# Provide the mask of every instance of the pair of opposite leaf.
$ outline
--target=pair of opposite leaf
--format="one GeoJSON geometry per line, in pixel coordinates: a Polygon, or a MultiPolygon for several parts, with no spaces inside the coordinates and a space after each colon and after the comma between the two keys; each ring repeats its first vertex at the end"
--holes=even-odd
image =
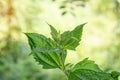
{"type": "MultiPolygon", "coordinates": [[[[61,34],[58,32],[57,31],[52,25],[48,24],[50,27],[51,31],[52,39],[45,36],[41,34],[33,33],[25,33],[28,38],[29,44],[31,48],[32,52],[30,53],[33,54],[34,57],[37,62],[39,62],[39,64],[43,65],[44,70],[45,69],[49,69],[58,68],[62,70],[66,70],[67,66],[66,68],[65,61],[67,53],[67,49],[70,50],[76,50],[74,49],[78,46],[81,39],[83,27],[86,24],[81,24],[71,31],[67,31],[61,34]]],[[[76,64],[70,71],[67,76],[68,76],[68,80],[118,80],[118,75],[119,77],[118,73],[114,74],[106,73],[101,70],[93,61],[87,59],[87,58],[82,61],[76,64]],[[115,76],[116,74],[117,76],[115,76]]]]}

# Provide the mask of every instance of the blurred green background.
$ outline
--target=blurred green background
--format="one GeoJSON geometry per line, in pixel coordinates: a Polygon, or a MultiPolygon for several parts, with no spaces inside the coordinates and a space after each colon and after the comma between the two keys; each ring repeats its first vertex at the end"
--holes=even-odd
{"type": "Polygon", "coordinates": [[[46,70],[42,69],[42,66],[35,62],[35,61],[32,56],[29,55],[30,51],[30,48],[28,44],[27,38],[24,34],[24,32],[33,32],[42,34],[47,36],[50,37],[50,31],[49,26],[45,23],[47,22],[53,25],[54,27],[62,32],[67,30],[71,30],[76,26],[80,24],[88,22],[84,28],[83,33],[82,40],[79,47],[77,47],[76,51],[68,51],[66,62],[76,63],[84,58],[89,57],[89,59],[93,60],[104,70],[108,72],[115,70],[120,71],[120,0],[0,0],[0,80],[66,80],[65,76],[62,72],[57,69],[53,70],[46,70]]]}

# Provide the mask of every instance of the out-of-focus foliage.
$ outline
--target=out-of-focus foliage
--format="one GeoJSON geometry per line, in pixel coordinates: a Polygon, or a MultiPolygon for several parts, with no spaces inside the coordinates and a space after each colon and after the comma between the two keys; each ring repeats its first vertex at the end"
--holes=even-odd
{"type": "Polygon", "coordinates": [[[68,13],[69,13],[74,16],[75,16],[74,10],[77,8],[81,7],[85,7],[85,3],[89,0],[63,0],[59,8],[62,10],[62,15],[64,15],[68,13]]]}
{"type": "MultiPolygon", "coordinates": [[[[24,45],[26,44],[26,40],[22,33],[27,31],[34,32],[43,33],[46,35],[50,34],[49,33],[49,28],[43,26],[47,26],[46,25],[44,21],[46,21],[52,24],[55,24],[57,28],[63,31],[66,30],[71,29],[73,28],[71,27],[84,22],[88,22],[87,26],[84,31],[83,38],[81,43],[81,47],[77,47],[77,52],[81,54],[73,54],[76,53],[70,51],[70,55],[66,56],[68,57],[68,62],[77,62],[78,58],[82,59],[86,57],[89,57],[94,60],[104,69],[107,71],[113,70],[117,70],[120,71],[120,63],[119,65],[120,57],[120,14],[120,0],[81,0],[77,4],[82,4],[86,5],[84,7],[80,6],[76,6],[76,2],[80,0],[70,0],[68,1],[72,1],[74,2],[70,3],[66,0],[0,0],[0,57],[0,63],[0,75],[1,73],[3,77],[9,78],[9,79],[6,80],[10,80],[10,78],[10,76],[14,78],[18,75],[17,73],[15,77],[15,74],[18,70],[22,70],[20,75],[22,76],[22,74],[29,75],[29,74],[34,72],[35,71],[34,75],[38,76],[38,72],[36,72],[36,69],[40,73],[42,74],[41,70],[38,70],[38,67],[34,66],[34,63],[30,60],[27,58],[29,57],[27,53],[28,53],[29,49],[28,50],[28,45],[24,45]],[[32,66],[30,70],[33,69],[33,72],[26,71],[24,72],[26,65],[24,64],[28,63],[32,66]],[[62,16],[61,13],[69,9],[73,12],[75,16],[71,15],[72,14],[68,12],[66,15],[62,16]],[[65,8],[59,8],[63,5],[67,5],[67,7],[65,8]],[[11,70],[2,69],[6,67],[10,69],[11,70]],[[73,5],[74,9],[74,10],[70,9],[73,5]],[[67,1],[67,3],[64,3],[64,1],[67,1]],[[75,57],[77,56],[79,55],[79,57],[75,57]],[[17,61],[17,63],[15,62],[13,61],[17,61]],[[10,67],[10,65],[12,66],[14,67],[10,67]],[[12,46],[14,45],[15,47],[12,46]]],[[[50,73],[51,76],[49,76],[51,80],[60,80],[61,77],[62,79],[61,80],[65,80],[62,73],[58,71],[54,74],[53,70],[48,71],[45,75],[50,73]]],[[[23,80],[27,79],[24,75],[23,80]]],[[[34,76],[30,79],[35,78],[34,76]]],[[[27,66],[28,67],[27,69],[31,66],[27,66]]]]}
{"type": "MultiPolygon", "coordinates": [[[[23,27],[26,27],[22,29],[31,29],[30,27],[32,27],[32,21],[28,18],[32,18],[31,16],[27,17],[28,15],[23,18],[23,15],[28,14],[27,11],[19,12],[19,9],[23,6],[21,6],[17,7],[15,0],[0,0],[0,80],[29,80],[48,80],[47,77],[48,79],[47,75],[42,72],[41,68],[38,69],[37,65],[35,64],[34,64],[32,59],[28,59],[28,55],[27,53],[31,50],[29,50],[27,45],[25,45],[25,42],[21,40],[22,39],[18,36],[21,36],[21,30],[22,28],[21,25],[24,25],[29,26],[29,28],[24,26],[23,27]],[[30,20],[31,26],[30,25],[27,25],[30,20]],[[22,18],[22,20],[20,19],[22,18]],[[25,21],[21,21],[23,20],[25,21]],[[20,23],[22,22],[22,24],[20,23]]],[[[27,8],[27,5],[25,5],[22,7],[27,8]]],[[[34,10],[36,9],[31,9],[34,10]]],[[[34,7],[33,5],[32,7],[34,7]]],[[[29,5],[30,7],[30,4],[29,5]]]]}

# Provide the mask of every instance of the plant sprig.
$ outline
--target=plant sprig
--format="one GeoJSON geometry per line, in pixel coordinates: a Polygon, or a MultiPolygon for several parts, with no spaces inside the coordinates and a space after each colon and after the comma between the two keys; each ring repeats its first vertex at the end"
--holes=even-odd
{"type": "Polygon", "coordinates": [[[75,50],[81,40],[83,28],[85,24],[86,23],[79,25],[72,30],[70,31],[66,31],[61,34],[55,29],[52,25],[48,24],[49,25],[51,30],[51,34],[52,38],[48,38],[45,36],[41,34],[33,33],[26,33],[24,34],[28,37],[28,41],[31,48],[31,53],[34,57],[34,58],[39,64],[43,66],[44,69],[53,69],[57,68],[63,71],[66,75],[68,79],[69,80],[118,80],[118,77],[120,74],[119,72],[115,72],[115,71],[111,73],[107,73],[99,68],[97,64],[93,63],[95,62],[87,59],[89,58],[86,58],[83,60],[79,62],[75,65],[70,63],[65,64],[65,60],[67,55],[67,50],[75,50]]]}

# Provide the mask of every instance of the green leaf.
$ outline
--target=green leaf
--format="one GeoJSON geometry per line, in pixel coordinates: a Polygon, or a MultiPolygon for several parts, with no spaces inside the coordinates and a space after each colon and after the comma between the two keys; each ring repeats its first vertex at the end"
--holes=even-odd
{"type": "Polygon", "coordinates": [[[68,80],[114,80],[109,74],[102,72],[96,72],[91,70],[83,69],[79,69],[75,71],[70,73],[69,78],[68,80]]]}
{"type": "Polygon", "coordinates": [[[102,72],[102,71],[98,66],[98,65],[93,62],[95,61],[89,60],[87,59],[89,58],[86,58],[82,61],[81,61],[75,65],[72,71],[74,71],[80,69],[86,69],[98,72],[102,72]]]}
{"type": "Polygon", "coordinates": [[[113,72],[112,70],[111,75],[114,79],[114,80],[118,80],[119,75],[120,77],[120,72],[114,71],[113,72]]]}
{"type": "Polygon", "coordinates": [[[31,51],[32,49],[31,55],[32,53],[36,61],[40,63],[42,66],[43,64],[43,68],[47,69],[56,68],[60,68],[64,63],[66,56],[66,50],[58,49],[58,47],[57,43],[49,38],[46,38],[45,36],[35,33],[25,33],[28,38],[29,42],[30,47],[31,45],[31,51]],[[61,59],[62,56],[62,61],[61,59]]]}
{"type": "Polygon", "coordinates": [[[111,75],[102,71],[98,66],[98,65],[95,64],[94,61],[88,60],[88,58],[87,58],[82,61],[76,64],[73,68],[70,73],[69,78],[68,80],[114,80],[111,76],[111,75]]]}
{"type": "Polygon", "coordinates": [[[51,30],[51,34],[53,39],[54,39],[57,43],[60,37],[59,36],[59,34],[55,28],[51,25],[47,23],[49,26],[51,30]]]}
{"type": "Polygon", "coordinates": [[[61,43],[62,47],[66,48],[64,49],[75,50],[76,47],[78,46],[81,39],[83,27],[85,24],[82,24],[78,26],[73,30],[71,31],[67,31],[62,34],[61,35],[61,43]]]}

